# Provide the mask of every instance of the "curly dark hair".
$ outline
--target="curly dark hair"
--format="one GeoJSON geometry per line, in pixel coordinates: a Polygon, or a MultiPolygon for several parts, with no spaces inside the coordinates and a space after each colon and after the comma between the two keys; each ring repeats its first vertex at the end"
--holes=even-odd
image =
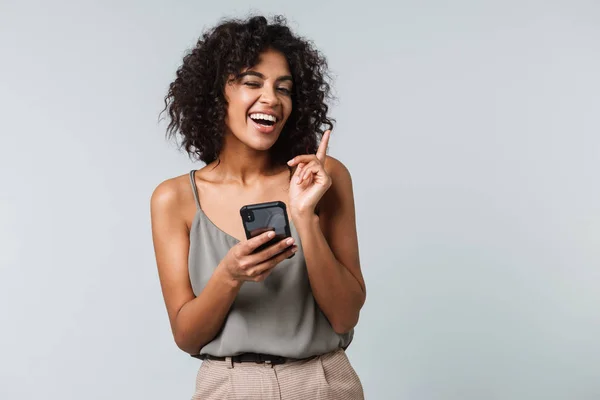
{"type": "Polygon", "coordinates": [[[181,145],[191,157],[201,160],[207,164],[217,159],[222,147],[227,106],[225,95],[225,85],[231,75],[236,76],[245,69],[256,65],[262,52],[271,48],[282,53],[288,62],[293,79],[292,111],[277,141],[270,150],[272,161],[277,164],[284,164],[296,155],[316,152],[318,138],[326,129],[332,129],[334,119],[327,116],[328,106],[325,102],[331,98],[326,58],[309,41],[292,33],[283,16],[274,16],[270,25],[264,16],[252,16],[245,20],[228,19],[202,34],[195,47],[184,56],[182,65],[178,68],[175,79],[170,85],[164,100],[165,107],[160,113],[167,111],[171,120],[167,128],[167,137],[174,137],[178,132],[182,138],[181,145]]]}

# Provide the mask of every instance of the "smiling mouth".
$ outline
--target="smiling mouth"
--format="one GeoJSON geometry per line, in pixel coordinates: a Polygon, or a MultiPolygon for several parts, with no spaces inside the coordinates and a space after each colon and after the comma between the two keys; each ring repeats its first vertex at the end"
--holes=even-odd
{"type": "Polygon", "coordinates": [[[276,123],[275,121],[261,119],[259,118],[253,118],[249,116],[249,119],[257,130],[262,133],[271,133],[275,131],[275,127],[276,123]]]}
{"type": "Polygon", "coordinates": [[[270,127],[276,124],[275,123],[275,122],[267,120],[255,119],[251,118],[251,120],[255,122],[257,124],[263,126],[270,127]]]}
{"type": "Polygon", "coordinates": [[[269,127],[273,126],[278,122],[278,118],[274,115],[257,112],[253,112],[248,114],[248,117],[257,124],[262,126],[269,127]]]}

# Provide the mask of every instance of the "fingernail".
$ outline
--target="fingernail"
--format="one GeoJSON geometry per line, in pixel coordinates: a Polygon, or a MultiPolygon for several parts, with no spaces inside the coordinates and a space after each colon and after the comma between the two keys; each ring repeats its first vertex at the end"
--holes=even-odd
{"type": "Polygon", "coordinates": [[[297,252],[298,248],[296,247],[295,246],[292,250],[293,253],[297,252]]]}
{"type": "Polygon", "coordinates": [[[270,238],[273,238],[275,236],[275,232],[271,231],[270,231],[267,236],[270,238]]]}
{"type": "Polygon", "coordinates": [[[293,161],[294,160],[290,160],[286,163],[289,165],[291,165],[291,164],[293,161]]]}
{"type": "Polygon", "coordinates": [[[294,239],[292,238],[290,238],[286,240],[286,244],[289,245],[293,244],[294,243],[294,239]]]}

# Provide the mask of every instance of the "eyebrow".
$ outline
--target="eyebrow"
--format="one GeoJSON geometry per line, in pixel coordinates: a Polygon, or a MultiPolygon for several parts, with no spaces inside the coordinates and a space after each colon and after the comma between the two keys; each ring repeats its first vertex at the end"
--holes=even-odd
{"type": "MultiPolygon", "coordinates": [[[[238,76],[238,80],[245,76],[249,75],[258,77],[265,80],[265,76],[259,72],[255,71],[246,71],[242,73],[241,72],[238,76]]],[[[286,76],[281,76],[276,79],[276,81],[292,81],[293,83],[293,77],[289,75],[284,75],[286,76]]]]}

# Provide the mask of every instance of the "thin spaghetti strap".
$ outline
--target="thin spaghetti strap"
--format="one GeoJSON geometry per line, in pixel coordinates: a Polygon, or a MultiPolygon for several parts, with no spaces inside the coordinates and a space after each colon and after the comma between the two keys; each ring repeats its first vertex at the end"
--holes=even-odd
{"type": "Polygon", "coordinates": [[[191,170],[190,173],[190,180],[194,197],[196,203],[197,209],[200,209],[201,208],[197,191],[197,186],[195,180],[195,174],[196,170],[191,170]]]}

